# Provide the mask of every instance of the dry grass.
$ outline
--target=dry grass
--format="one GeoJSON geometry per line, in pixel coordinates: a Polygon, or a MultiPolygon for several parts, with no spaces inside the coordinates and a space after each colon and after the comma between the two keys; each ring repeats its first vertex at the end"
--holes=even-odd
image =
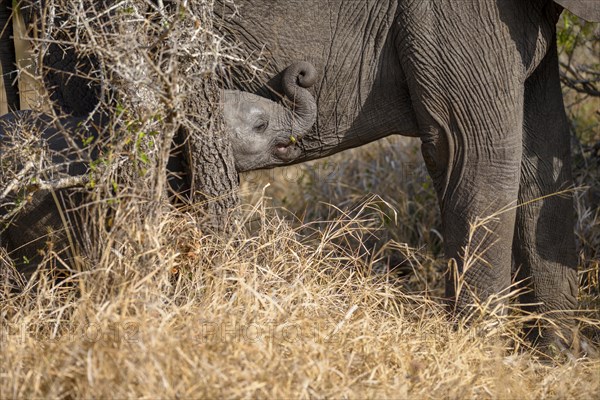
{"type": "MultiPolygon", "coordinates": [[[[353,165],[344,154],[331,161],[340,162],[340,177],[323,186],[332,189],[345,181],[347,203],[344,212],[330,207],[307,207],[306,214],[313,216],[328,209],[330,220],[303,224],[289,213],[266,205],[273,202],[261,196],[246,207],[239,230],[227,240],[200,233],[193,217],[177,212],[166,215],[158,226],[132,227],[129,236],[145,243],[145,254],[136,254],[124,244],[120,250],[105,254],[97,266],[89,266],[56,286],[42,280],[37,291],[18,295],[2,295],[2,332],[1,397],[148,398],[463,398],[595,398],[600,390],[600,361],[581,360],[555,364],[541,363],[533,350],[524,351],[517,334],[524,317],[506,317],[500,323],[482,309],[481,318],[469,328],[453,328],[436,297],[444,264],[440,255],[410,249],[405,242],[420,247],[429,237],[413,233],[432,230],[424,224],[436,216],[435,199],[421,203],[421,214],[409,212],[414,182],[389,181],[381,190],[404,191],[404,198],[393,195],[361,201],[359,184],[366,182],[365,175],[354,181],[345,179],[372,163],[386,163],[386,155],[396,147],[392,141],[386,151],[385,144],[354,151],[364,160],[353,165]],[[392,242],[379,253],[366,246],[391,236],[389,225],[410,236],[404,242],[392,242]],[[390,251],[399,254],[414,272],[407,277],[404,270],[382,268],[390,251]],[[399,225],[411,222],[417,228],[404,230],[399,225]]],[[[297,189],[296,205],[301,206],[303,198],[315,204],[317,183],[295,185],[275,182],[269,190],[297,189]]],[[[388,174],[386,168],[373,171],[373,177],[388,174]]],[[[598,304],[598,294],[588,290],[587,296],[598,304]]],[[[600,322],[597,318],[586,321],[592,330],[600,322]]],[[[322,200],[332,194],[322,191],[322,200]]]]}

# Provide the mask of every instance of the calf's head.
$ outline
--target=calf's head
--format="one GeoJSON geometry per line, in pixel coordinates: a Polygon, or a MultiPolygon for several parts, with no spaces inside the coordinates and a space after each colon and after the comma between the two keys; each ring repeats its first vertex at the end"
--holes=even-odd
{"type": "Polygon", "coordinates": [[[287,101],[286,106],[262,97],[246,92],[227,90],[223,92],[224,116],[226,127],[230,133],[237,171],[241,172],[274,166],[292,161],[300,155],[300,149],[295,142],[301,138],[311,129],[315,122],[317,109],[315,99],[307,89],[315,83],[317,75],[313,66],[306,62],[299,62],[292,65],[285,70],[282,77],[282,85],[287,101]]]}

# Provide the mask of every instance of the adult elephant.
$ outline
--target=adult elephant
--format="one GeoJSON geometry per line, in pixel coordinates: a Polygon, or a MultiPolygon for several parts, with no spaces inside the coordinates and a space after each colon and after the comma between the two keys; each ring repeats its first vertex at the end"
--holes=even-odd
{"type": "MultiPolygon", "coordinates": [[[[569,128],[565,114],[559,80],[555,25],[563,7],[550,0],[455,1],[451,0],[398,0],[330,1],[317,4],[290,0],[277,2],[236,0],[234,6],[224,0],[215,6],[223,31],[252,53],[260,49],[271,72],[277,70],[294,58],[310,59],[321,75],[315,87],[318,111],[316,126],[298,142],[301,153],[294,163],[316,159],[393,134],[420,137],[422,153],[437,192],[443,220],[443,233],[446,256],[456,261],[456,274],[448,274],[446,294],[459,314],[469,311],[471,304],[506,295],[510,285],[512,259],[520,268],[519,278],[525,280],[531,290],[520,298],[530,309],[564,323],[577,307],[577,261],[575,249],[572,195],[564,190],[572,187],[569,128]],[[474,225],[481,217],[492,216],[483,228],[474,225]]],[[[588,19],[600,21],[600,9],[594,1],[558,1],[588,19]]],[[[566,344],[553,333],[531,328],[530,339],[566,344]]],[[[253,90],[240,79],[239,89],[253,90]]],[[[267,93],[267,83],[260,91],[267,93]]]]}

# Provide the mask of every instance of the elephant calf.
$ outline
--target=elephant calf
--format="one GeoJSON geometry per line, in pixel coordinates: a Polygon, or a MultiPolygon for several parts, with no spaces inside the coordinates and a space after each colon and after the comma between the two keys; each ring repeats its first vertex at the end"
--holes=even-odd
{"type": "MultiPolygon", "coordinates": [[[[223,92],[223,114],[226,128],[231,138],[236,168],[240,172],[251,170],[261,165],[287,162],[298,156],[299,152],[295,144],[294,135],[302,136],[313,126],[316,116],[316,103],[307,90],[316,80],[316,71],[310,63],[300,62],[291,65],[282,74],[282,85],[284,92],[293,105],[292,109],[265,98],[246,92],[227,90],[223,92]]],[[[59,252],[69,249],[62,212],[84,201],[83,191],[71,188],[63,188],[55,190],[36,190],[27,203],[0,233],[0,244],[6,247],[12,259],[17,261],[20,270],[27,276],[34,272],[40,260],[39,252],[46,246],[47,234],[55,235],[55,250],[59,252]]],[[[42,139],[52,157],[50,168],[43,172],[51,180],[58,176],[69,177],[83,176],[88,173],[89,162],[97,158],[100,149],[89,143],[97,140],[98,132],[92,129],[82,132],[82,118],[68,116],[54,122],[48,115],[37,115],[30,111],[18,111],[0,117],[0,156],[10,145],[8,132],[17,129],[33,129],[34,134],[42,139]]],[[[186,169],[181,157],[172,155],[168,164],[169,182],[172,191],[181,191],[186,189],[185,179],[186,169]]],[[[0,165],[0,177],[7,175],[3,168],[14,168],[16,162],[0,165]]],[[[67,213],[66,217],[71,225],[77,225],[78,219],[67,213]]],[[[0,219],[11,210],[0,209],[0,219]]],[[[70,226],[69,231],[82,233],[84,231],[70,226]]],[[[102,126],[102,121],[96,121],[96,126],[102,126]]]]}

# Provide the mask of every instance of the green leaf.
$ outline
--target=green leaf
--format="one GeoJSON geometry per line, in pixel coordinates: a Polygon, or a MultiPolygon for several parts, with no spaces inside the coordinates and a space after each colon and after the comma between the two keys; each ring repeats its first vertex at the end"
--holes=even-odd
{"type": "Polygon", "coordinates": [[[83,146],[85,147],[89,145],[93,142],[94,138],[93,136],[90,136],[86,138],[83,141],[83,146]]]}
{"type": "Polygon", "coordinates": [[[144,164],[148,164],[149,162],[148,156],[144,153],[140,153],[139,156],[138,155],[140,161],[144,164]]]}

